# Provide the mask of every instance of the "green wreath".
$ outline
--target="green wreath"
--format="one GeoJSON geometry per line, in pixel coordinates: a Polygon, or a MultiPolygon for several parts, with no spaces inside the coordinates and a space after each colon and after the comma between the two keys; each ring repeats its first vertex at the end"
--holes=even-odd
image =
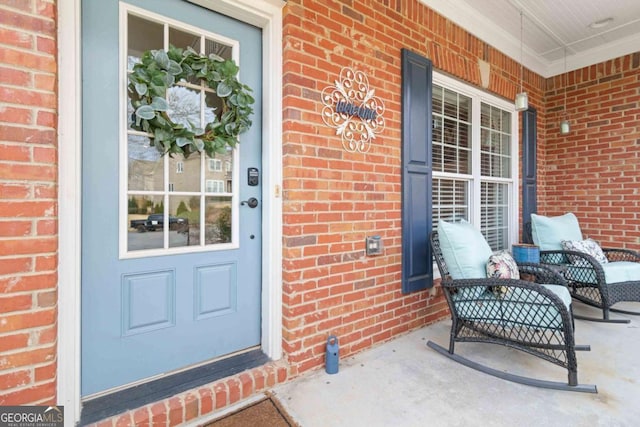
{"type": "Polygon", "coordinates": [[[152,50],[144,52],[139,63],[135,64],[128,78],[128,89],[134,110],[132,128],[152,134],[151,144],[164,154],[182,154],[187,157],[194,152],[205,152],[212,157],[217,153],[225,153],[228,147],[234,148],[238,142],[238,135],[248,130],[252,123],[249,116],[253,113],[252,105],[255,101],[251,95],[252,89],[237,80],[238,67],[233,60],[226,60],[214,54],[206,56],[201,55],[191,48],[183,49],[170,46],[168,50],[152,50]],[[208,86],[215,91],[222,103],[221,111],[217,111],[213,121],[205,124],[204,128],[200,128],[190,122],[187,126],[173,121],[167,113],[169,105],[166,99],[167,90],[181,80],[191,81],[195,78],[205,80],[208,86]]]}

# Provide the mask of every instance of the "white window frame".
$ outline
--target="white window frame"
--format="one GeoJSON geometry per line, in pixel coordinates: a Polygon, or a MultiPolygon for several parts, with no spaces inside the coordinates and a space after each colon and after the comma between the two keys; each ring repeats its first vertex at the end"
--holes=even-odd
{"type": "Polygon", "coordinates": [[[179,161],[177,162],[176,163],[176,173],[179,174],[184,173],[184,162],[180,161],[179,161]]]}
{"type": "MultiPolygon", "coordinates": [[[[471,175],[433,171],[433,178],[458,179],[468,181],[470,185],[467,203],[469,207],[469,221],[480,230],[481,216],[481,182],[507,183],[509,187],[509,212],[508,247],[514,244],[518,239],[519,187],[519,137],[518,114],[513,103],[486,92],[480,89],[462,82],[439,72],[433,71],[433,84],[459,93],[471,98],[472,109],[471,113],[472,121],[471,133],[472,147],[471,153],[472,157],[471,175]],[[489,177],[481,177],[481,156],[480,149],[481,131],[480,120],[482,103],[494,106],[511,113],[511,178],[489,177]]],[[[438,225],[434,223],[434,228],[438,225]]]]}

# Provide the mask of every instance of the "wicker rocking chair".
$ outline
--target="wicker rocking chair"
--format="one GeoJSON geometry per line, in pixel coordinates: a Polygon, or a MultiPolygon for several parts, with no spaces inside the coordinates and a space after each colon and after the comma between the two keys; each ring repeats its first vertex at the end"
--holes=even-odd
{"type": "Polygon", "coordinates": [[[612,308],[614,304],[625,301],[640,302],[640,253],[626,249],[599,248],[596,242],[584,240],[576,216],[569,213],[558,217],[548,217],[532,214],[531,229],[532,241],[541,248],[540,261],[545,264],[554,265],[567,279],[570,292],[573,298],[588,305],[602,309],[602,318],[598,318],[576,315],[575,318],[579,319],[612,323],[629,323],[630,319],[609,319],[610,312],[634,315],[640,315],[640,313],[612,308]],[[580,250],[569,250],[574,245],[580,250]]]}
{"type": "MultiPolygon", "coordinates": [[[[486,278],[486,272],[484,278],[453,278],[442,249],[438,231],[434,231],[430,237],[434,255],[442,279],[441,283],[451,314],[452,323],[448,350],[430,340],[427,345],[441,354],[466,366],[503,379],[527,385],[561,390],[597,393],[596,385],[578,385],[576,350],[591,350],[588,345],[576,346],[574,342],[574,328],[569,295],[563,278],[557,273],[538,264],[518,264],[520,275],[528,280],[486,278]],[[455,343],[476,342],[497,344],[520,350],[567,369],[569,379],[566,383],[521,376],[500,371],[455,354],[455,343]],[[500,293],[494,292],[499,287],[500,293]]],[[[467,241],[472,240],[467,232],[467,241]]],[[[477,235],[484,239],[478,230],[477,235]]],[[[459,266],[451,265],[455,270],[459,266]]],[[[444,232],[439,225],[440,233],[444,232]]]]}

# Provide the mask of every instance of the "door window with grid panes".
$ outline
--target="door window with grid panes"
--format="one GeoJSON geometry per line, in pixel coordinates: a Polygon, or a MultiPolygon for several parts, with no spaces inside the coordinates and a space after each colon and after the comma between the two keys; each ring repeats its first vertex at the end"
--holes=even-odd
{"type": "MultiPolygon", "coordinates": [[[[122,257],[140,257],[150,255],[228,249],[237,245],[237,238],[232,232],[238,225],[238,215],[232,202],[239,190],[238,173],[234,168],[239,158],[239,149],[228,149],[212,158],[204,154],[194,153],[187,157],[180,155],[163,155],[152,143],[153,135],[133,129],[133,93],[127,91],[126,142],[123,147],[126,157],[122,159],[127,208],[120,226],[126,232],[126,238],[121,247],[122,257]]],[[[165,49],[172,45],[185,49],[189,46],[200,53],[237,61],[238,47],[236,42],[177,22],[171,22],[132,12],[128,14],[126,73],[130,72],[146,50],[165,49]]],[[[189,81],[182,79],[169,88],[166,95],[168,106],[166,113],[175,123],[191,128],[204,127],[201,123],[210,123],[223,112],[221,101],[216,92],[200,79],[190,77],[189,81]]]]}
{"type": "Polygon", "coordinates": [[[433,226],[437,226],[438,220],[454,221],[467,220],[480,229],[493,250],[508,249],[515,238],[517,225],[517,116],[512,104],[450,78],[434,74],[432,123],[433,131],[432,148],[433,170],[433,226]]]}

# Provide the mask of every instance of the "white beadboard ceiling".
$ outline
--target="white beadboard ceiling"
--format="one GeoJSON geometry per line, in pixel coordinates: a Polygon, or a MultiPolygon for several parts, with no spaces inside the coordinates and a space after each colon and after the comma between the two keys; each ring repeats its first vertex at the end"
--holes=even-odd
{"type": "Polygon", "coordinates": [[[640,51],[640,0],[419,0],[424,4],[456,23],[482,40],[520,62],[521,58],[526,67],[546,78],[571,70],[580,68],[631,53],[640,51]],[[612,18],[609,24],[595,29],[589,24],[612,18]],[[522,36],[522,52],[520,17],[521,11],[523,17],[522,36]]]}

